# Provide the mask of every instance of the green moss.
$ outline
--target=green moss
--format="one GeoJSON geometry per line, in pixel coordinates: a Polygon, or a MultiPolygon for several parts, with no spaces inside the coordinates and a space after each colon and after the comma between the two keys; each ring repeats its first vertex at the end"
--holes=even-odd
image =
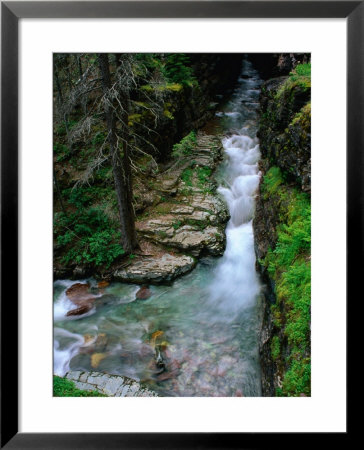
{"type": "Polygon", "coordinates": [[[174,118],[173,114],[172,113],[172,112],[167,109],[164,109],[163,114],[166,117],[171,120],[175,119],[174,118]]]}
{"type": "Polygon", "coordinates": [[[274,336],[272,339],[271,344],[271,351],[273,360],[275,360],[279,357],[280,353],[280,344],[278,336],[274,336]]]}
{"type": "Polygon", "coordinates": [[[282,325],[282,318],[281,313],[278,307],[278,305],[274,304],[271,307],[272,317],[273,321],[273,325],[278,329],[280,329],[282,325]]]}
{"type": "Polygon", "coordinates": [[[146,108],[148,109],[152,107],[153,106],[149,103],[141,101],[133,101],[133,104],[137,106],[137,107],[146,108]]]}
{"type": "Polygon", "coordinates": [[[290,125],[293,126],[299,123],[305,126],[309,125],[310,127],[311,119],[311,102],[308,102],[294,117],[292,120],[290,125]]]}
{"type": "Polygon", "coordinates": [[[53,376],[53,396],[58,397],[107,397],[107,396],[96,391],[87,391],[76,388],[74,383],[70,380],[56,376],[53,376]]]}
{"type": "Polygon", "coordinates": [[[291,79],[297,79],[298,77],[302,77],[311,78],[311,63],[303,63],[305,64],[301,64],[297,65],[293,72],[290,73],[290,75],[291,79]]]}
{"type": "MultiPolygon", "coordinates": [[[[282,392],[281,390],[283,396],[293,397],[300,396],[300,394],[305,394],[306,396],[310,396],[311,365],[309,358],[297,359],[292,359],[289,370],[285,374],[282,384],[282,392]]],[[[296,356],[299,358],[299,355],[296,356]]]]}
{"type": "Polygon", "coordinates": [[[130,127],[134,125],[134,123],[140,123],[142,116],[142,114],[134,113],[136,114],[130,114],[128,117],[128,126],[130,126],[130,127]]]}
{"type": "Polygon", "coordinates": [[[284,103],[285,104],[289,104],[294,98],[296,91],[307,91],[311,89],[311,64],[303,64],[297,66],[293,72],[291,72],[289,77],[279,88],[275,94],[274,98],[278,104],[284,103]]]}
{"type": "Polygon", "coordinates": [[[155,207],[155,211],[162,214],[166,214],[170,213],[170,212],[174,205],[175,206],[173,203],[169,203],[163,202],[164,203],[160,203],[155,207]]]}
{"type": "Polygon", "coordinates": [[[166,91],[175,92],[179,92],[183,90],[183,85],[179,83],[165,83],[167,84],[163,84],[153,85],[147,84],[140,87],[142,91],[150,92],[155,91],[162,92],[166,91]]]}
{"type": "Polygon", "coordinates": [[[187,168],[182,172],[181,177],[181,178],[186,185],[191,187],[192,185],[192,181],[193,171],[191,168],[187,168]]]}
{"type": "Polygon", "coordinates": [[[167,83],[169,84],[165,85],[165,89],[168,90],[175,92],[179,92],[183,89],[183,85],[179,83],[167,83]]]}
{"type": "MultiPolygon", "coordinates": [[[[273,323],[279,330],[283,330],[283,336],[288,340],[289,355],[284,362],[287,369],[284,375],[281,393],[286,396],[296,396],[302,393],[309,395],[310,387],[310,330],[311,269],[310,262],[311,234],[311,212],[309,196],[295,189],[287,189],[283,183],[283,179],[280,169],[276,167],[272,167],[265,176],[262,185],[262,191],[266,195],[274,195],[278,198],[280,224],[277,228],[278,239],[275,248],[269,250],[263,262],[275,284],[275,289],[277,304],[272,307],[273,323]]],[[[276,334],[271,341],[272,359],[277,360],[282,359],[280,353],[279,339],[276,334]]]]}

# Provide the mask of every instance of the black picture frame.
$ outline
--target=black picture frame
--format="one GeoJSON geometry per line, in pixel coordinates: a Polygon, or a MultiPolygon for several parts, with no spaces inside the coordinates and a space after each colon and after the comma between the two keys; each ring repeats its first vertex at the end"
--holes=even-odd
{"type": "MultiPolygon", "coordinates": [[[[115,449],[170,448],[174,449],[195,448],[255,448],[267,446],[280,439],[279,434],[233,433],[94,433],[18,433],[18,325],[16,321],[18,314],[17,293],[18,289],[18,122],[18,21],[22,18],[294,18],[347,18],[347,112],[347,303],[357,290],[362,276],[363,184],[364,107],[364,1],[167,1],[134,1],[52,2],[42,1],[34,2],[1,2],[1,369],[1,448],[14,449],[115,449]]],[[[300,437],[300,445],[309,443],[312,437],[307,432],[300,437]]],[[[339,442],[348,437],[349,421],[347,433],[337,433],[335,439],[339,442]]],[[[297,436],[287,435],[288,439],[296,440],[297,436]]],[[[315,442],[320,437],[316,433],[315,442]]]]}

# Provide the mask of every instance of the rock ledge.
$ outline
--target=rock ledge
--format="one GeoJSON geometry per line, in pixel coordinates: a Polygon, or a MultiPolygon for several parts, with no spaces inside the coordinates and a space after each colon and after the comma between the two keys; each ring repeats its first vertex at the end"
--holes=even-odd
{"type": "Polygon", "coordinates": [[[69,371],[65,376],[66,379],[72,380],[78,389],[89,391],[96,391],[102,394],[113,397],[157,397],[159,395],[143,386],[138,382],[126,377],[115,375],[113,375],[97,372],[69,371]]]}

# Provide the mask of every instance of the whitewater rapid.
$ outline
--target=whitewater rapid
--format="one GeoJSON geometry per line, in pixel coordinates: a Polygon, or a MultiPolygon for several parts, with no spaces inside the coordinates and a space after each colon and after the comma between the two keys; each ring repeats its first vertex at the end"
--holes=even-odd
{"type": "Polygon", "coordinates": [[[260,290],[260,286],[255,267],[255,258],[252,222],[254,211],[254,198],[259,184],[260,176],[257,164],[260,156],[258,140],[245,135],[235,134],[223,140],[223,145],[227,159],[225,174],[225,186],[221,186],[217,189],[224,197],[229,209],[230,217],[226,230],[226,250],[215,271],[215,278],[210,287],[211,301],[219,304],[221,308],[235,313],[245,306],[251,306],[255,301],[260,290]]]}

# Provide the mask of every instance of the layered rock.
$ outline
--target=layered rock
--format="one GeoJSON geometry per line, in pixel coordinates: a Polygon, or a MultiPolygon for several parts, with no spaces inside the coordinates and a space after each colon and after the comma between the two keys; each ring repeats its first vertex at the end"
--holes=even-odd
{"type": "Polygon", "coordinates": [[[159,397],[156,393],[147,388],[142,384],[136,381],[126,377],[95,372],[70,371],[65,376],[65,378],[74,382],[75,386],[79,389],[87,391],[96,391],[102,394],[113,397],[159,397]]]}
{"type": "MultiPolygon", "coordinates": [[[[174,160],[170,166],[155,179],[151,179],[149,189],[154,192],[155,204],[144,209],[144,214],[136,221],[136,228],[141,240],[142,249],[147,246],[145,250],[139,254],[125,267],[114,270],[113,279],[141,284],[146,283],[169,283],[179,276],[193,269],[197,262],[195,258],[208,254],[216,256],[223,254],[225,246],[225,225],[228,219],[228,211],[224,202],[216,195],[216,185],[213,179],[213,173],[222,158],[222,149],[221,138],[200,133],[197,137],[196,144],[190,153],[174,160]]],[[[138,190],[138,204],[144,204],[143,190],[138,190]]]]}
{"type": "Polygon", "coordinates": [[[261,117],[258,135],[260,142],[260,147],[263,157],[269,161],[269,166],[279,166],[290,181],[295,182],[304,192],[310,192],[311,188],[311,105],[310,101],[311,95],[311,85],[309,80],[295,81],[288,77],[281,77],[269,80],[262,86],[261,101],[261,117]]]}
{"type": "Polygon", "coordinates": [[[172,146],[193,129],[199,129],[214,117],[217,105],[216,95],[227,94],[233,86],[240,73],[242,60],[242,54],[188,54],[198,84],[173,85],[163,92],[165,109],[164,114],[156,124],[155,117],[144,108],[139,111],[142,115],[143,119],[141,124],[131,123],[140,139],[136,138],[137,145],[144,148],[149,153],[153,154],[159,161],[164,159],[170,155],[172,146]],[[153,133],[148,132],[153,129],[153,133]]]}
{"type": "Polygon", "coordinates": [[[221,199],[217,197],[215,191],[216,187],[210,179],[210,174],[216,167],[221,157],[222,146],[220,138],[199,134],[197,141],[197,145],[190,156],[179,162],[178,166],[160,177],[153,187],[163,194],[169,194],[169,198],[165,198],[153,210],[147,211],[147,217],[137,222],[136,226],[139,233],[147,239],[153,242],[197,257],[206,253],[214,255],[219,255],[223,253],[225,240],[224,225],[228,218],[228,213],[225,205],[221,199]]]}
{"type": "Polygon", "coordinates": [[[113,274],[114,279],[118,281],[142,284],[149,282],[155,284],[166,283],[170,283],[176,278],[192,270],[196,264],[196,260],[189,256],[185,255],[173,255],[169,253],[165,253],[159,256],[145,257],[139,258],[125,269],[117,269],[113,274]]]}

